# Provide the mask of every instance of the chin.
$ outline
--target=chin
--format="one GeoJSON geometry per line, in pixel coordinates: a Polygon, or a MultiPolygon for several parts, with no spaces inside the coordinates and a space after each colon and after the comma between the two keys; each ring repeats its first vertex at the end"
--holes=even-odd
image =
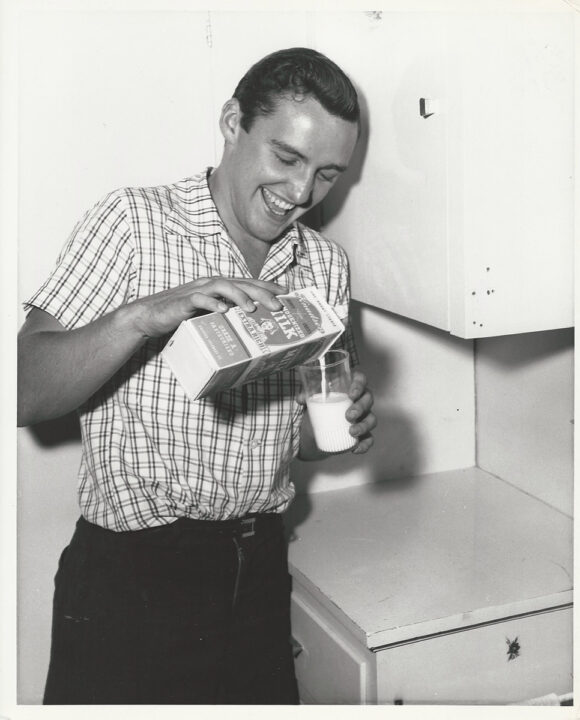
{"type": "Polygon", "coordinates": [[[291,218],[289,219],[285,219],[283,223],[276,223],[267,227],[262,226],[255,228],[254,237],[255,237],[262,241],[272,243],[281,237],[289,228],[295,220],[295,218],[291,218]]]}

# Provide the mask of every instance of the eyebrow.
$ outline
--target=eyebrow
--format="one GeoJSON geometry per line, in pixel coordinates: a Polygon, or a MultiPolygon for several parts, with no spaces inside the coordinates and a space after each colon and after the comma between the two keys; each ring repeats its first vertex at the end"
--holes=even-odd
{"type": "MultiPolygon", "coordinates": [[[[299,158],[303,160],[307,160],[306,156],[305,156],[296,149],[284,142],[276,139],[270,139],[270,144],[283,151],[294,155],[299,158]]],[[[338,164],[332,163],[324,166],[320,169],[333,169],[342,172],[346,170],[346,166],[338,164]]]]}

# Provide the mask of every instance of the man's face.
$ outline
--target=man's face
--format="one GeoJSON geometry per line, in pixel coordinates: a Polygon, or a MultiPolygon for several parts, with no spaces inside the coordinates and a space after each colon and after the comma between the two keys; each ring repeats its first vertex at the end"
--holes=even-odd
{"type": "Polygon", "coordinates": [[[357,125],[330,114],[315,99],[308,97],[301,101],[281,99],[272,115],[256,117],[248,133],[239,125],[240,115],[230,117],[232,131],[230,137],[226,136],[225,167],[227,168],[224,219],[233,236],[270,242],[278,238],[289,225],[324,198],[339,176],[347,167],[358,138],[357,125]]]}

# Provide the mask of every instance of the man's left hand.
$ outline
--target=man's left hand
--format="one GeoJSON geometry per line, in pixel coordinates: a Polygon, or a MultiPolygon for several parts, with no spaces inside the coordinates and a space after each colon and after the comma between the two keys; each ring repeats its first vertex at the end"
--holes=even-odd
{"type": "Polygon", "coordinates": [[[373,396],[367,385],[367,379],[364,373],[358,370],[354,370],[352,376],[351,385],[348,394],[353,403],[346,413],[347,420],[351,423],[350,434],[357,438],[358,441],[352,452],[358,454],[366,453],[370,449],[374,442],[371,432],[377,425],[377,421],[375,416],[371,410],[374,400],[373,396]]]}

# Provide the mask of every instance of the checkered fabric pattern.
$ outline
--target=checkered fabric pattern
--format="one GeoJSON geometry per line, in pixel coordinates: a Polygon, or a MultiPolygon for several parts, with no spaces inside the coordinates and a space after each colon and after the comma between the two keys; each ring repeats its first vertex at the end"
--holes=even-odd
{"type": "MultiPolygon", "coordinates": [[[[180,517],[218,520],[239,517],[251,512],[283,512],[295,493],[289,477],[289,465],[297,453],[303,407],[295,401],[299,383],[294,370],[284,371],[194,403],[189,400],[159,356],[168,336],[150,340],[94,395],[78,410],[82,434],[82,456],[79,474],[79,498],[82,515],[91,522],[116,531],[136,530],[168,523],[180,517]]],[[[252,278],[238,247],[229,238],[210,195],[207,179],[210,170],[172,185],[149,188],[126,188],[110,193],[84,216],[73,232],[48,280],[25,305],[49,312],[69,330],[82,326],[126,303],[201,277],[217,276],[252,278]]],[[[322,289],[328,301],[345,317],[349,304],[348,265],[343,250],[298,222],[272,247],[259,278],[293,289],[314,285],[322,289]]],[[[354,354],[350,332],[342,340],[354,354]]]]}

